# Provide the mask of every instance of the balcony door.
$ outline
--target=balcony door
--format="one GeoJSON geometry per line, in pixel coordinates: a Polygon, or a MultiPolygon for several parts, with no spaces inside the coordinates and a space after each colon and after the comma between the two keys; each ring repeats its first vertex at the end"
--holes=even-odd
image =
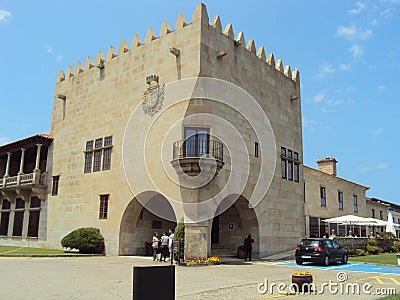
{"type": "Polygon", "coordinates": [[[204,155],[209,154],[209,138],[210,140],[209,128],[191,127],[184,127],[184,138],[185,140],[184,145],[185,157],[200,157],[204,155]]]}

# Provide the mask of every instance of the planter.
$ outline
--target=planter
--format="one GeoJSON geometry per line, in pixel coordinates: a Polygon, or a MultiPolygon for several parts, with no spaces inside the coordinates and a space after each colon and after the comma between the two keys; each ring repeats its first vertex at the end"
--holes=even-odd
{"type": "Polygon", "coordinates": [[[310,292],[311,286],[313,282],[313,277],[310,272],[297,272],[292,275],[292,281],[293,289],[297,292],[310,292]]]}

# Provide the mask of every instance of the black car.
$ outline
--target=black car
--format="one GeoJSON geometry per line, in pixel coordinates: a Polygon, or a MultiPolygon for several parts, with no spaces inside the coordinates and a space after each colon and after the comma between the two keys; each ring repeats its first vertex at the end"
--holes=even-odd
{"type": "Polygon", "coordinates": [[[348,260],[348,253],[346,249],[341,246],[335,241],[330,239],[324,238],[303,238],[296,248],[295,255],[296,264],[300,265],[304,262],[312,262],[320,264],[327,266],[332,262],[339,262],[343,264],[346,264],[348,260]]]}

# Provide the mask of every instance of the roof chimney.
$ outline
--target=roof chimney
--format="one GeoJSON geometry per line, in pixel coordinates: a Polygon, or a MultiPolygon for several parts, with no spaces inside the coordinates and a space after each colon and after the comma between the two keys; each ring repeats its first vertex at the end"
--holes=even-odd
{"type": "Polygon", "coordinates": [[[327,157],[323,159],[318,159],[317,162],[318,166],[318,170],[327,174],[337,176],[337,170],[336,166],[337,160],[333,157],[327,157]]]}

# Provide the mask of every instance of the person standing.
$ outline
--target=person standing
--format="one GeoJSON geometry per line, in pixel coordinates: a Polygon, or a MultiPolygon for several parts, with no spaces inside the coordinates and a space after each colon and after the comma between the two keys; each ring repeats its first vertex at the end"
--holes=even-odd
{"type": "Polygon", "coordinates": [[[253,242],[254,244],[254,238],[253,240],[250,233],[247,238],[246,237],[244,241],[245,255],[245,259],[246,261],[248,257],[250,262],[251,260],[252,244],[253,242]]]}
{"type": "Polygon", "coordinates": [[[173,259],[173,247],[174,231],[173,233],[172,229],[170,229],[168,230],[169,236],[168,245],[171,262],[173,259]]]}
{"type": "Polygon", "coordinates": [[[157,252],[158,248],[159,239],[158,238],[158,232],[155,232],[153,237],[152,240],[153,257],[153,261],[157,260],[156,259],[157,252]]]}
{"type": "Polygon", "coordinates": [[[163,259],[165,263],[166,259],[168,251],[168,247],[169,237],[168,237],[166,232],[163,232],[163,234],[161,238],[161,260],[159,261],[163,261],[163,259]]]}

